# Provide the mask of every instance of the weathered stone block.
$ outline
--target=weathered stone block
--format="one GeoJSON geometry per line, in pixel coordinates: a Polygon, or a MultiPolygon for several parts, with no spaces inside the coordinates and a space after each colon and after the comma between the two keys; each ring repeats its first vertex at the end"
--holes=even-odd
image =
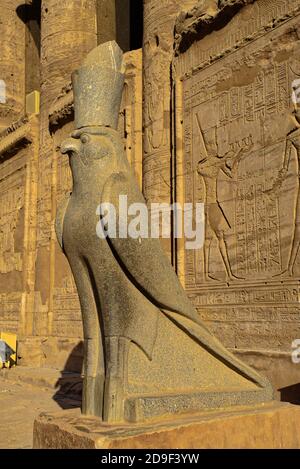
{"type": "Polygon", "coordinates": [[[80,416],[79,410],[66,411],[55,414],[41,414],[34,423],[34,448],[55,449],[85,448],[90,449],[139,449],[144,448],[208,449],[215,448],[219,449],[238,448],[246,449],[265,448],[300,448],[300,408],[289,404],[273,403],[265,405],[237,409],[233,411],[212,411],[194,415],[188,415],[172,421],[163,421],[159,423],[145,426],[141,425],[130,425],[114,426],[103,423],[97,418],[80,416]]]}

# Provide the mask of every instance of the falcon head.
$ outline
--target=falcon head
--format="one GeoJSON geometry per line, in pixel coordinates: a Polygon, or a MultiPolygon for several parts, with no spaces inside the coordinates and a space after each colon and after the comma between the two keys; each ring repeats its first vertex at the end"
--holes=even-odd
{"type": "Polygon", "coordinates": [[[62,142],[60,149],[62,154],[66,154],[69,155],[72,169],[77,166],[88,169],[103,167],[107,165],[111,165],[115,166],[122,157],[124,152],[123,144],[118,132],[108,127],[87,127],[74,131],[71,135],[71,137],[62,142]]]}

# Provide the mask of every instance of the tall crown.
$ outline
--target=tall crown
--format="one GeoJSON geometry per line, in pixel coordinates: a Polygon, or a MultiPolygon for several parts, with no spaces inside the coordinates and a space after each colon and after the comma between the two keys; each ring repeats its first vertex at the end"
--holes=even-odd
{"type": "Polygon", "coordinates": [[[119,112],[121,101],[124,82],[124,74],[125,68],[123,62],[123,52],[114,40],[100,45],[94,49],[88,54],[81,67],[72,73],[72,78],[74,97],[75,119],[75,125],[78,130],[83,127],[98,126],[108,126],[117,130],[119,112]]]}

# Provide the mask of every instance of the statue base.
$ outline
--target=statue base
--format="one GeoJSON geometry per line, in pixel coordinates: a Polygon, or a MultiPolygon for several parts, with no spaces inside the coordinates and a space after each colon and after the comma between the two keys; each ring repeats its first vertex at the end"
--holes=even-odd
{"type": "Polygon", "coordinates": [[[274,402],[248,407],[241,407],[183,415],[145,424],[129,424],[111,425],[101,422],[98,418],[82,416],[79,409],[68,410],[57,413],[43,413],[34,421],[34,449],[47,449],[166,449],[170,448],[183,449],[219,449],[240,448],[244,449],[267,448],[300,448],[300,407],[286,403],[274,402]]]}

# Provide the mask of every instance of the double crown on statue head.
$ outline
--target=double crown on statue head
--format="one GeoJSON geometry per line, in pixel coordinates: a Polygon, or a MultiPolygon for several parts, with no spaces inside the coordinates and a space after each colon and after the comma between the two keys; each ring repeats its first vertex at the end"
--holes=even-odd
{"type": "Polygon", "coordinates": [[[97,127],[109,127],[116,130],[118,125],[119,113],[124,83],[125,67],[123,61],[123,52],[115,41],[111,41],[100,45],[94,49],[88,54],[81,67],[74,71],[72,75],[72,79],[74,96],[75,120],[75,126],[77,130],[85,128],[93,128],[93,133],[97,132],[97,127]]]}

